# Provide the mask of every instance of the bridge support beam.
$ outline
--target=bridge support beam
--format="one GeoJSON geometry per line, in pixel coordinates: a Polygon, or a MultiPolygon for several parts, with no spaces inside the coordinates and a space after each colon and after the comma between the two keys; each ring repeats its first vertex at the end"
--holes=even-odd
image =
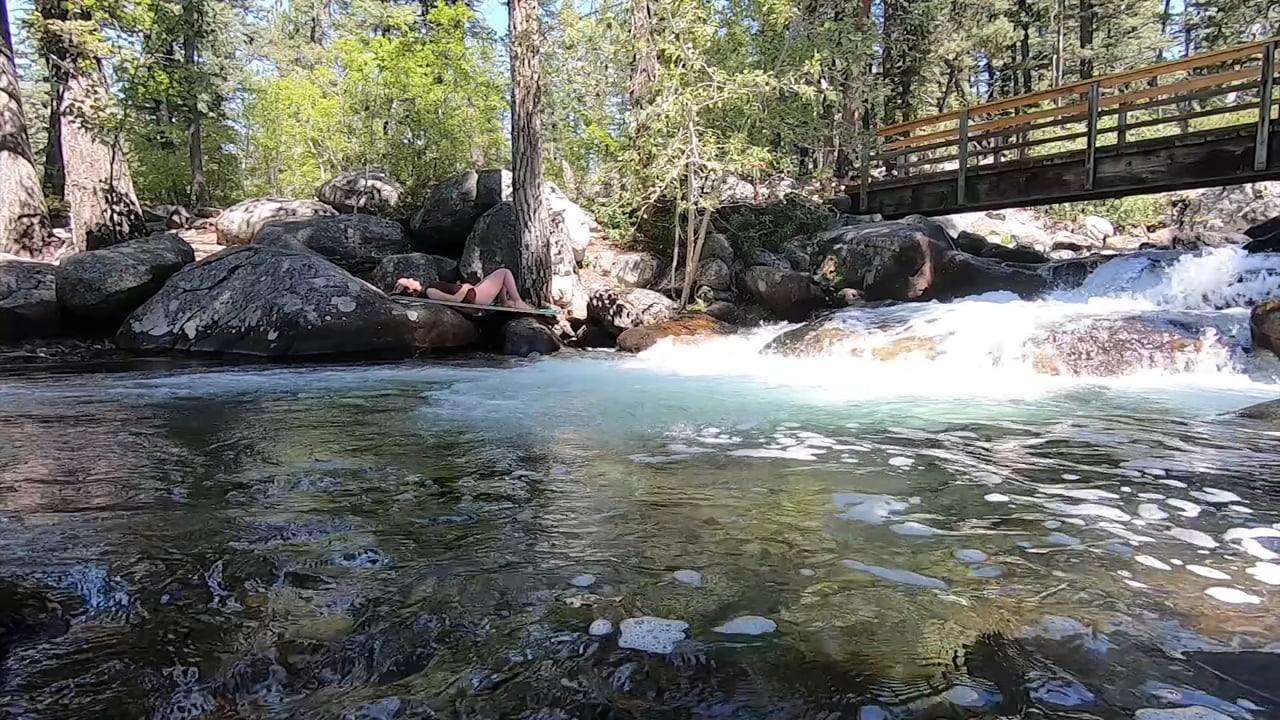
{"type": "Polygon", "coordinates": [[[966,202],[966,183],[969,143],[968,138],[969,118],[968,107],[962,109],[959,124],[958,168],[957,187],[957,204],[963,206],[966,202]]]}
{"type": "Polygon", "coordinates": [[[1085,180],[1084,186],[1085,190],[1092,190],[1094,186],[1095,176],[1100,97],[1100,84],[1096,81],[1089,85],[1088,98],[1087,141],[1086,152],[1084,160],[1085,180]]]}
{"type": "Polygon", "coordinates": [[[1271,113],[1273,105],[1273,89],[1274,85],[1276,42],[1270,42],[1263,46],[1260,85],[1260,95],[1259,114],[1255,144],[1254,171],[1260,171],[1265,170],[1268,164],[1268,155],[1271,113]]]}

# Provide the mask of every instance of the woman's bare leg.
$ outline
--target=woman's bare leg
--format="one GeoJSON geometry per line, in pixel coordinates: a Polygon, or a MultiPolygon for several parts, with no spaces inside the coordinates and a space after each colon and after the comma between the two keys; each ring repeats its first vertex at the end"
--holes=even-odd
{"type": "Polygon", "coordinates": [[[508,303],[516,307],[525,308],[533,307],[522,301],[512,273],[507,268],[499,268],[485,278],[475,286],[477,304],[487,305],[492,304],[501,296],[508,303]]]}

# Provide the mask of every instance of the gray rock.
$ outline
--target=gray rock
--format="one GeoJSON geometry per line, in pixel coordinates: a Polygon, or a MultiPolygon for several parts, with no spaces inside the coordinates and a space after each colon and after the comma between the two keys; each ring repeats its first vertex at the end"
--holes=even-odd
{"type": "Polygon", "coordinates": [[[417,212],[411,217],[410,226],[413,240],[417,248],[431,253],[454,254],[465,242],[477,219],[484,211],[477,204],[477,188],[478,176],[475,171],[468,171],[443,180],[430,192],[417,212]]]}
{"type": "Polygon", "coordinates": [[[722,260],[727,266],[733,266],[735,259],[735,254],[732,246],[726,236],[716,233],[708,233],[705,238],[701,256],[704,261],[709,258],[716,258],[722,260]]]}
{"type": "Polygon", "coordinates": [[[1274,421],[1280,421],[1280,400],[1273,400],[1249,406],[1238,411],[1235,414],[1241,417],[1257,420],[1274,421]]]}
{"type": "Polygon", "coordinates": [[[860,291],[867,300],[944,300],[998,290],[1012,291],[1024,297],[1036,295],[1047,287],[1047,278],[1034,272],[1006,267],[995,261],[951,249],[950,242],[940,225],[922,218],[916,220],[892,221],[849,228],[839,232],[825,234],[826,244],[818,274],[837,288],[850,288],[860,291]]]}
{"type": "Polygon", "coordinates": [[[408,278],[416,280],[424,285],[437,281],[457,282],[459,278],[457,262],[448,258],[420,253],[408,253],[388,256],[382,259],[371,277],[373,284],[389,294],[400,278],[408,278]]]}
{"type": "Polygon", "coordinates": [[[165,229],[181,229],[191,227],[198,218],[186,208],[179,205],[153,205],[142,207],[144,223],[162,223],[165,229]]]}
{"type": "Polygon", "coordinates": [[[336,211],[328,205],[317,201],[279,198],[260,198],[242,201],[219,213],[215,225],[217,241],[222,245],[243,245],[253,242],[259,231],[272,221],[319,216],[337,215],[336,211]]]}
{"type": "Polygon", "coordinates": [[[547,181],[544,187],[544,201],[549,218],[559,218],[565,238],[572,250],[575,262],[582,262],[593,236],[594,218],[582,208],[571,200],[554,183],[547,181]]]}
{"type": "Polygon", "coordinates": [[[370,169],[353,171],[342,174],[322,184],[317,191],[318,200],[332,207],[339,212],[344,213],[360,212],[374,214],[383,214],[397,208],[404,194],[403,187],[382,170],[370,169]]]}
{"type": "Polygon", "coordinates": [[[773,267],[786,270],[792,270],[791,263],[784,257],[763,249],[756,249],[752,255],[751,261],[748,266],[756,266],[773,267]]]}
{"type": "MultiPolygon", "coordinates": [[[[729,265],[719,258],[711,257],[706,257],[699,264],[694,277],[693,288],[705,287],[720,291],[730,290],[733,285],[733,275],[729,265]]],[[[678,294],[682,291],[685,275],[683,267],[674,274],[674,283],[671,272],[663,272],[659,274],[659,281],[656,289],[660,292],[678,294]]]]}
{"type": "Polygon", "coordinates": [[[670,319],[676,314],[676,303],[655,291],[639,288],[604,288],[592,293],[588,307],[588,318],[616,335],[629,329],[647,325],[654,325],[670,319]]]}
{"type": "Polygon", "coordinates": [[[708,304],[704,311],[705,314],[726,323],[737,323],[739,314],[737,306],[733,303],[728,301],[715,301],[708,304]]]}
{"type": "Polygon", "coordinates": [[[620,351],[636,353],[645,351],[661,340],[674,337],[676,342],[685,342],[691,339],[715,335],[724,335],[736,332],[736,328],[707,314],[691,314],[655,324],[632,328],[621,333],[617,339],[617,346],[620,351]]]}
{"type": "Polygon", "coordinates": [[[1055,261],[1041,267],[1038,271],[1048,279],[1050,288],[1057,289],[1074,289],[1080,287],[1094,270],[1101,265],[1119,256],[1098,254],[1077,258],[1072,258],[1055,261]]]}
{"type": "MultiPolygon", "coordinates": [[[[463,282],[476,283],[501,266],[511,270],[519,287],[525,287],[521,273],[515,210],[511,202],[503,202],[489,210],[477,221],[465,244],[459,264],[459,272],[463,282]]],[[[586,314],[586,295],[578,279],[575,259],[562,225],[554,219],[550,222],[551,258],[551,293],[554,304],[567,310],[571,317],[584,318],[586,314]]]]}
{"type": "Polygon", "coordinates": [[[49,337],[58,334],[60,317],[56,291],[56,266],[46,263],[8,259],[0,261],[0,343],[14,343],[31,337],[49,337]]]}
{"type": "Polygon", "coordinates": [[[648,287],[656,280],[663,263],[662,259],[652,253],[623,251],[604,245],[597,245],[589,248],[585,257],[587,265],[593,270],[611,279],[618,284],[625,287],[648,287]]]}
{"type": "Polygon", "coordinates": [[[1265,301],[1254,307],[1250,315],[1250,331],[1253,348],[1269,350],[1275,356],[1280,356],[1280,298],[1265,301]]]}
{"type": "Polygon", "coordinates": [[[865,215],[860,215],[848,213],[842,213],[830,221],[827,226],[827,230],[836,230],[849,227],[883,221],[883,216],[877,213],[865,215]]]}
{"type": "Polygon", "coordinates": [[[262,228],[254,239],[255,244],[293,249],[305,249],[316,253],[353,274],[364,275],[373,271],[384,258],[409,252],[410,248],[401,225],[393,221],[365,214],[348,214],[335,216],[294,219],[272,222],[262,228]]]}
{"type": "Polygon", "coordinates": [[[469,346],[478,339],[478,331],[469,321],[449,308],[433,305],[402,305],[315,254],[257,245],[225,250],[189,266],[174,275],[159,292],[128,317],[115,338],[122,348],[144,351],[183,351],[271,357],[370,354],[404,356],[420,350],[469,346]]]}
{"type": "Polygon", "coordinates": [[[505,169],[487,169],[478,171],[477,176],[475,203],[475,210],[481,214],[501,202],[511,202],[513,198],[513,184],[512,173],[505,169]]]}
{"type": "Polygon", "coordinates": [[[563,346],[554,332],[536,318],[526,317],[509,321],[503,327],[502,333],[503,341],[503,354],[521,357],[526,357],[534,354],[549,355],[559,351],[563,346]]]}
{"type": "Polygon", "coordinates": [[[1091,215],[1081,219],[1079,227],[1080,233],[1094,242],[1105,243],[1106,240],[1116,235],[1116,230],[1113,224],[1108,220],[1099,216],[1091,215]]]}
{"type": "Polygon", "coordinates": [[[757,266],[749,268],[742,273],[740,287],[750,298],[780,319],[793,322],[803,321],[816,310],[826,304],[823,294],[810,275],[799,272],[770,267],[757,266]]]}
{"type": "Polygon", "coordinates": [[[64,260],[57,270],[57,296],[59,304],[67,319],[98,324],[94,331],[114,332],[122,320],[158,291],[170,277],[195,259],[192,247],[175,234],[165,233],[132,240],[106,248],[78,253],[64,260]]]}

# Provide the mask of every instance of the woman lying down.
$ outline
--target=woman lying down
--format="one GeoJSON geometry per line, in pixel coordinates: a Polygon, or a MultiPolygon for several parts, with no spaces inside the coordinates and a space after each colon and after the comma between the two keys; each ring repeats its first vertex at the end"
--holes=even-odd
{"type": "Polygon", "coordinates": [[[455,302],[477,305],[492,305],[499,300],[505,306],[524,310],[537,311],[535,307],[525,302],[521,298],[512,273],[507,268],[499,268],[475,285],[464,283],[431,282],[425,285],[411,278],[399,278],[393,290],[393,294],[403,293],[440,301],[455,302]]]}

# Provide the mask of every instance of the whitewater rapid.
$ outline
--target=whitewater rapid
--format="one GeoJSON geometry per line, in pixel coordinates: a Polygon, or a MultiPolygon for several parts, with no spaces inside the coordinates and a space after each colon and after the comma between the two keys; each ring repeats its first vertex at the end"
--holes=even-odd
{"type": "Polygon", "coordinates": [[[949,303],[913,303],[884,308],[855,308],[839,311],[819,322],[859,339],[855,348],[840,344],[807,357],[790,357],[765,351],[771,341],[799,324],[768,325],[741,334],[696,341],[666,340],[626,363],[636,369],[683,376],[737,376],[768,385],[815,389],[833,399],[868,399],[905,396],[1027,398],[1094,384],[1117,388],[1198,392],[1228,391],[1249,398],[1266,399],[1280,393],[1280,361],[1249,350],[1249,308],[1280,293],[1280,255],[1250,255],[1233,246],[1194,253],[1155,251],[1120,257],[1103,264],[1078,289],[1057,291],[1042,299],[1026,301],[1010,293],[991,293],[949,303]],[[1121,373],[1052,375],[1035,366],[1036,339],[1066,327],[1097,346],[1088,349],[1103,355],[1134,339],[1102,337],[1100,329],[1121,318],[1172,327],[1199,339],[1197,346],[1174,357],[1130,347],[1143,361],[1121,373]]]}

